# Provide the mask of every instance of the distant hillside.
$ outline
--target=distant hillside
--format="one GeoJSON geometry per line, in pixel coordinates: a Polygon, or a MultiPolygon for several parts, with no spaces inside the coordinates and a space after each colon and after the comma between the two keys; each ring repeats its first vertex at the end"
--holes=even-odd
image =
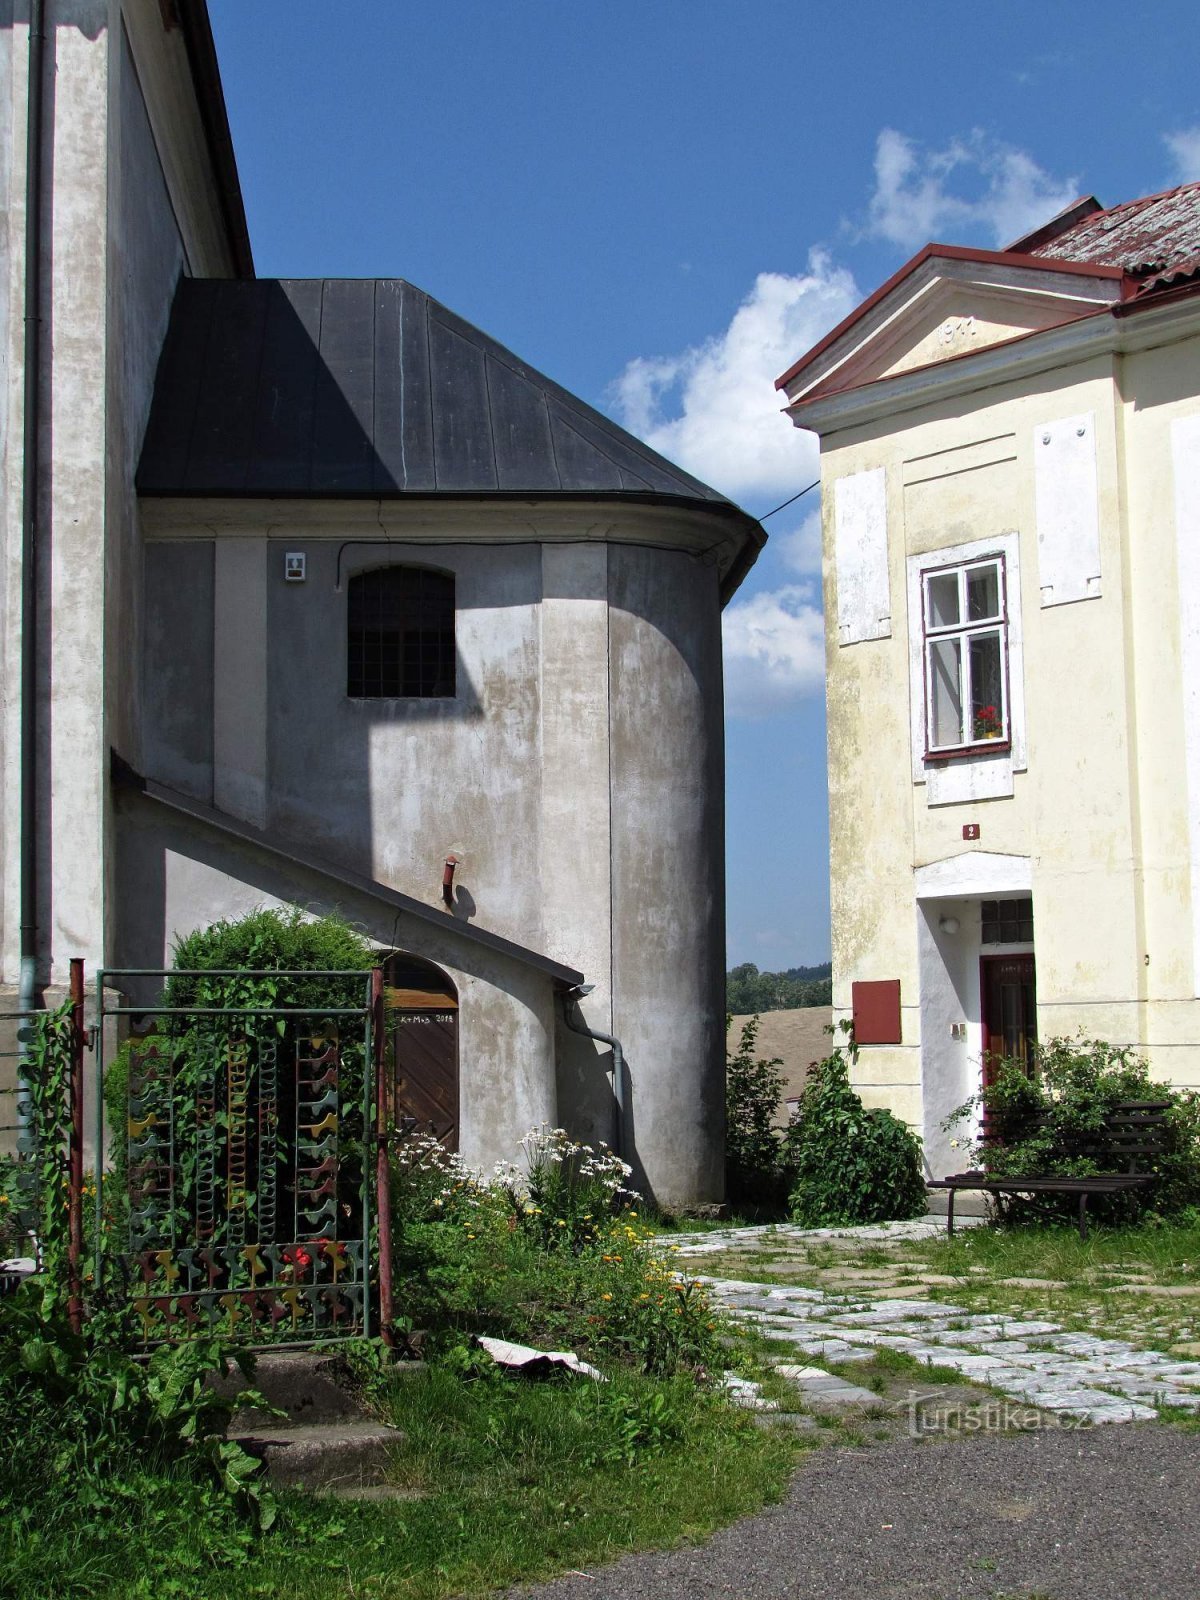
{"type": "Polygon", "coordinates": [[[734,1015],[747,1015],[769,1011],[831,1005],[831,964],[827,962],[819,965],[797,967],[781,972],[760,972],[752,962],[739,965],[727,973],[726,1011],[734,1015]]]}

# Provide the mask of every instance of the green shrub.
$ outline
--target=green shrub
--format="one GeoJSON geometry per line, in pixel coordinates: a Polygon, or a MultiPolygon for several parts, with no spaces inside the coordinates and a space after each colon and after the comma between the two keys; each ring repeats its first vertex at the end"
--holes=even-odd
{"type": "Polygon", "coordinates": [[[628,1170],[609,1153],[575,1145],[559,1130],[536,1129],[525,1143],[531,1162],[523,1181],[518,1169],[505,1163],[488,1182],[429,1139],[405,1140],[393,1164],[393,1249],[396,1303],[411,1322],[425,1330],[435,1357],[481,1334],[543,1348],[570,1348],[595,1360],[608,1359],[656,1376],[704,1372],[723,1364],[717,1338],[722,1323],[699,1283],[678,1281],[632,1205],[636,1197],[622,1187],[628,1170]]]}
{"type": "Polygon", "coordinates": [[[71,1003],[24,1021],[19,1030],[23,1063],[17,1102],[25,1123],[18,1145],[19,1155],[10,1167],[4,1184],[9,1232],[28,1235],[50,1292],[65,1294],[69,1229],[68,1154],[74,1028],[71,1003]]]}
{"type": "Polygon", "coordinates": [[[320,1010],[323,1006],[340,1007],[359,1003],[366,989],[360,980],[297,976],[283,986],[267,977],[228,976],[205,979],[178,975],[191,970],[241,969],[244,973],[345,971],[366,972],[376,963],[377,953],[361,934],[338,917],[309,918],[297,907],[261,909],[236,920],[218,922],[180,938],[174,947],[173,974],[167,982],[164,997],[165,1006],[270,1006],[278,1004],[320,1010]]]}
{"type": "Polygon", "coordinates": [[[10,1156],[0,1156],[0,1260],[25,1254],[29,1246],[28,1230],[20,1168],[16,1159],[10,1156]]]}
{"type": "MultiPolygon", "coordinates": [[[[978,1138],[968,1151],[972,1162],[998,1176],[1083,1176],[1114,1169],[1113,1156],[1102,1153],[1105,1121],[1123,1102],[1152,1100],[1170,1102],[1159,1154],[1152,1160],[1139,1157],[1139,1170],[1153,1170],[1156,1183],[1118,1195],[1091,1197],[1088,1210],[1100,1221],[1129,1222],[1148,1212],[1175,1216],[1200,1203],[1200,1097],[1153,1081],[1147,1062],[1130,1048],[1101,1041],[1057,1037],[1033,1046],[1031,1065],[1011,1059],[998,1063],[991,1083],[954,1112],[944,1125],[947,1130],[986,1111],[988,1138],[978,1138]]],[[[1000,1213],[1013,1221],[1048,1212],[1074,1217],[1078,1201],[1070,1196],[1043,1195],[1035,1208],[1020,1198],[1000,1197],[1000,1213]]]]}
{"type": "MultiPolygon", "coordinates": [[[[782,1130],[777,1126],[783,1083],[779,1059],[756,1056],[756,1044],[760,1021],[756,1015],[743,1023],[737,1049],[730,1052],[727,1045],[726,1072],[726,1194],[732,1204],[774,1207],[785,1204],[792,1174],[782,1130]]],[[[727,1016],[727,1031],[732,1020],[727,1016]]]]}
{"type": "Polygon", "coordinates": [[[922,1214],[926,1204],[920,1142],[907,1126],[884,1109],[866,1108],[849,1083],[849,1067],[857,1061],[857,1049],[848,1023],[842,1023],[848,1045],[834,1047],[829,1056],[815,1066],[803,1093],[797,1115],[787,1133],[795,1177],[790,1202],[792,1219],[803,1226],[841,1226],[911,1218],[922,1214]]]}

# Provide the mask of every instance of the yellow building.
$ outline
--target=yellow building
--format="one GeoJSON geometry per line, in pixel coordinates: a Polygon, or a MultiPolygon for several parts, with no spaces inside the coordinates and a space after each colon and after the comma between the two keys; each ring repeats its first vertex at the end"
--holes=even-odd
{"type": "Polygon", "coordinates": [[[1111,208],[1087,198],[1002,252],[928,245],[780,379],[794,423],[821,436],[835,1016],[855,1015],[862,1049],[857,1082],[866,1103],[888,1106],[920,1131],[934,1176],[964,1166],[941,1126],[947,1113],[977,1090],[989,1055],[1022,1053],[1032,1037],[1083,1034],[1137,1047],[1164,1080],[1200,1086],[1200,183],[1111,208]]]}

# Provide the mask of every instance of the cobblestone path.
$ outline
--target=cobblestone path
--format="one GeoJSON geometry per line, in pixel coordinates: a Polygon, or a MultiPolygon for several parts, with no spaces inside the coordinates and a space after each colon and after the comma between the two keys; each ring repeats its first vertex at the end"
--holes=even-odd
{"type": "MultiPolygon", "coordinates": [[[[952,1369],[966,1379],[1041,1410],[1094,1424],[1154,1419],[1163,1405],[1200,1413],[1200,1361],[1179,1359],[1120,1340],[1065,1330],[1055,1322],[981,1313],[933,1299],[874,1298],[867,1292],[840,1293],[737,1279],[702,1277],[715,1298],[740,1320],[802,1355],[835,1364],[867,1360],[880,1348],[892,1348],[928,1364],[952,1369]]],[[[677,1261],[733,1250],[745,1254],[758,1237],[778,1242],[838,1237],[865,1241],[925,1237],[945,1224],[932,1220],[849,1230],[803,1230],[793,1227],[743,1228],[674,1237],[677,1261]]]]}

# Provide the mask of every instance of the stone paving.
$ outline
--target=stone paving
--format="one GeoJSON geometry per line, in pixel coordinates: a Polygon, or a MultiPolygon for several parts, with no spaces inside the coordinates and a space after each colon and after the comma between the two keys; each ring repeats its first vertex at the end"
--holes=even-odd
{"type": "MultiPolygon", "coordinates": [[[[762,1243],[787,1244],[839,1239],[865,1244],[915,1241],[943,1235],[947,1229],[945,1216],[928,1215],[914,1220],[848,1227],[806,1228],[790,1223],[773,1223],[725,1228],[702,1232],[671,1235],[665,1239],[680,1256],[691,1257],[751,1249],[762,1243]]],[[[984,1225],[986,1218],[966,1215],[955,1218],[955,1230],[984,1225]]]]}
{"type": "MultiPolygon", "coordinates": [[[[901,1351],[928,1365],[952,1369],[967,1380],[1058,1416],[1098,1424],[1154,1419],[1164,1404],[1200,1414],[1200,1361],[1175,1358],[1119,1340],[1065,1330],[1052,1321],[971,1312],[967,1308],[929,1299],[873,1298],[869,1292],[843,1293],[750,1281],[703,1277],[714,1298],[741,1321],[801,1354],[835,1364],[868,1360],[880,1347],[901,1351]]],[[[735,1250],[743,1254],[760,1242],[842,1237],[862,1241],[927,1237],[945,1223],[933,1218],[872,1228],[808,1231],[788,1225],[723,1230],[673,1238],[678,1259],[735,1250]]],[[[801,1367],[811,1385],[819,1369],[801,1367]]]]}

